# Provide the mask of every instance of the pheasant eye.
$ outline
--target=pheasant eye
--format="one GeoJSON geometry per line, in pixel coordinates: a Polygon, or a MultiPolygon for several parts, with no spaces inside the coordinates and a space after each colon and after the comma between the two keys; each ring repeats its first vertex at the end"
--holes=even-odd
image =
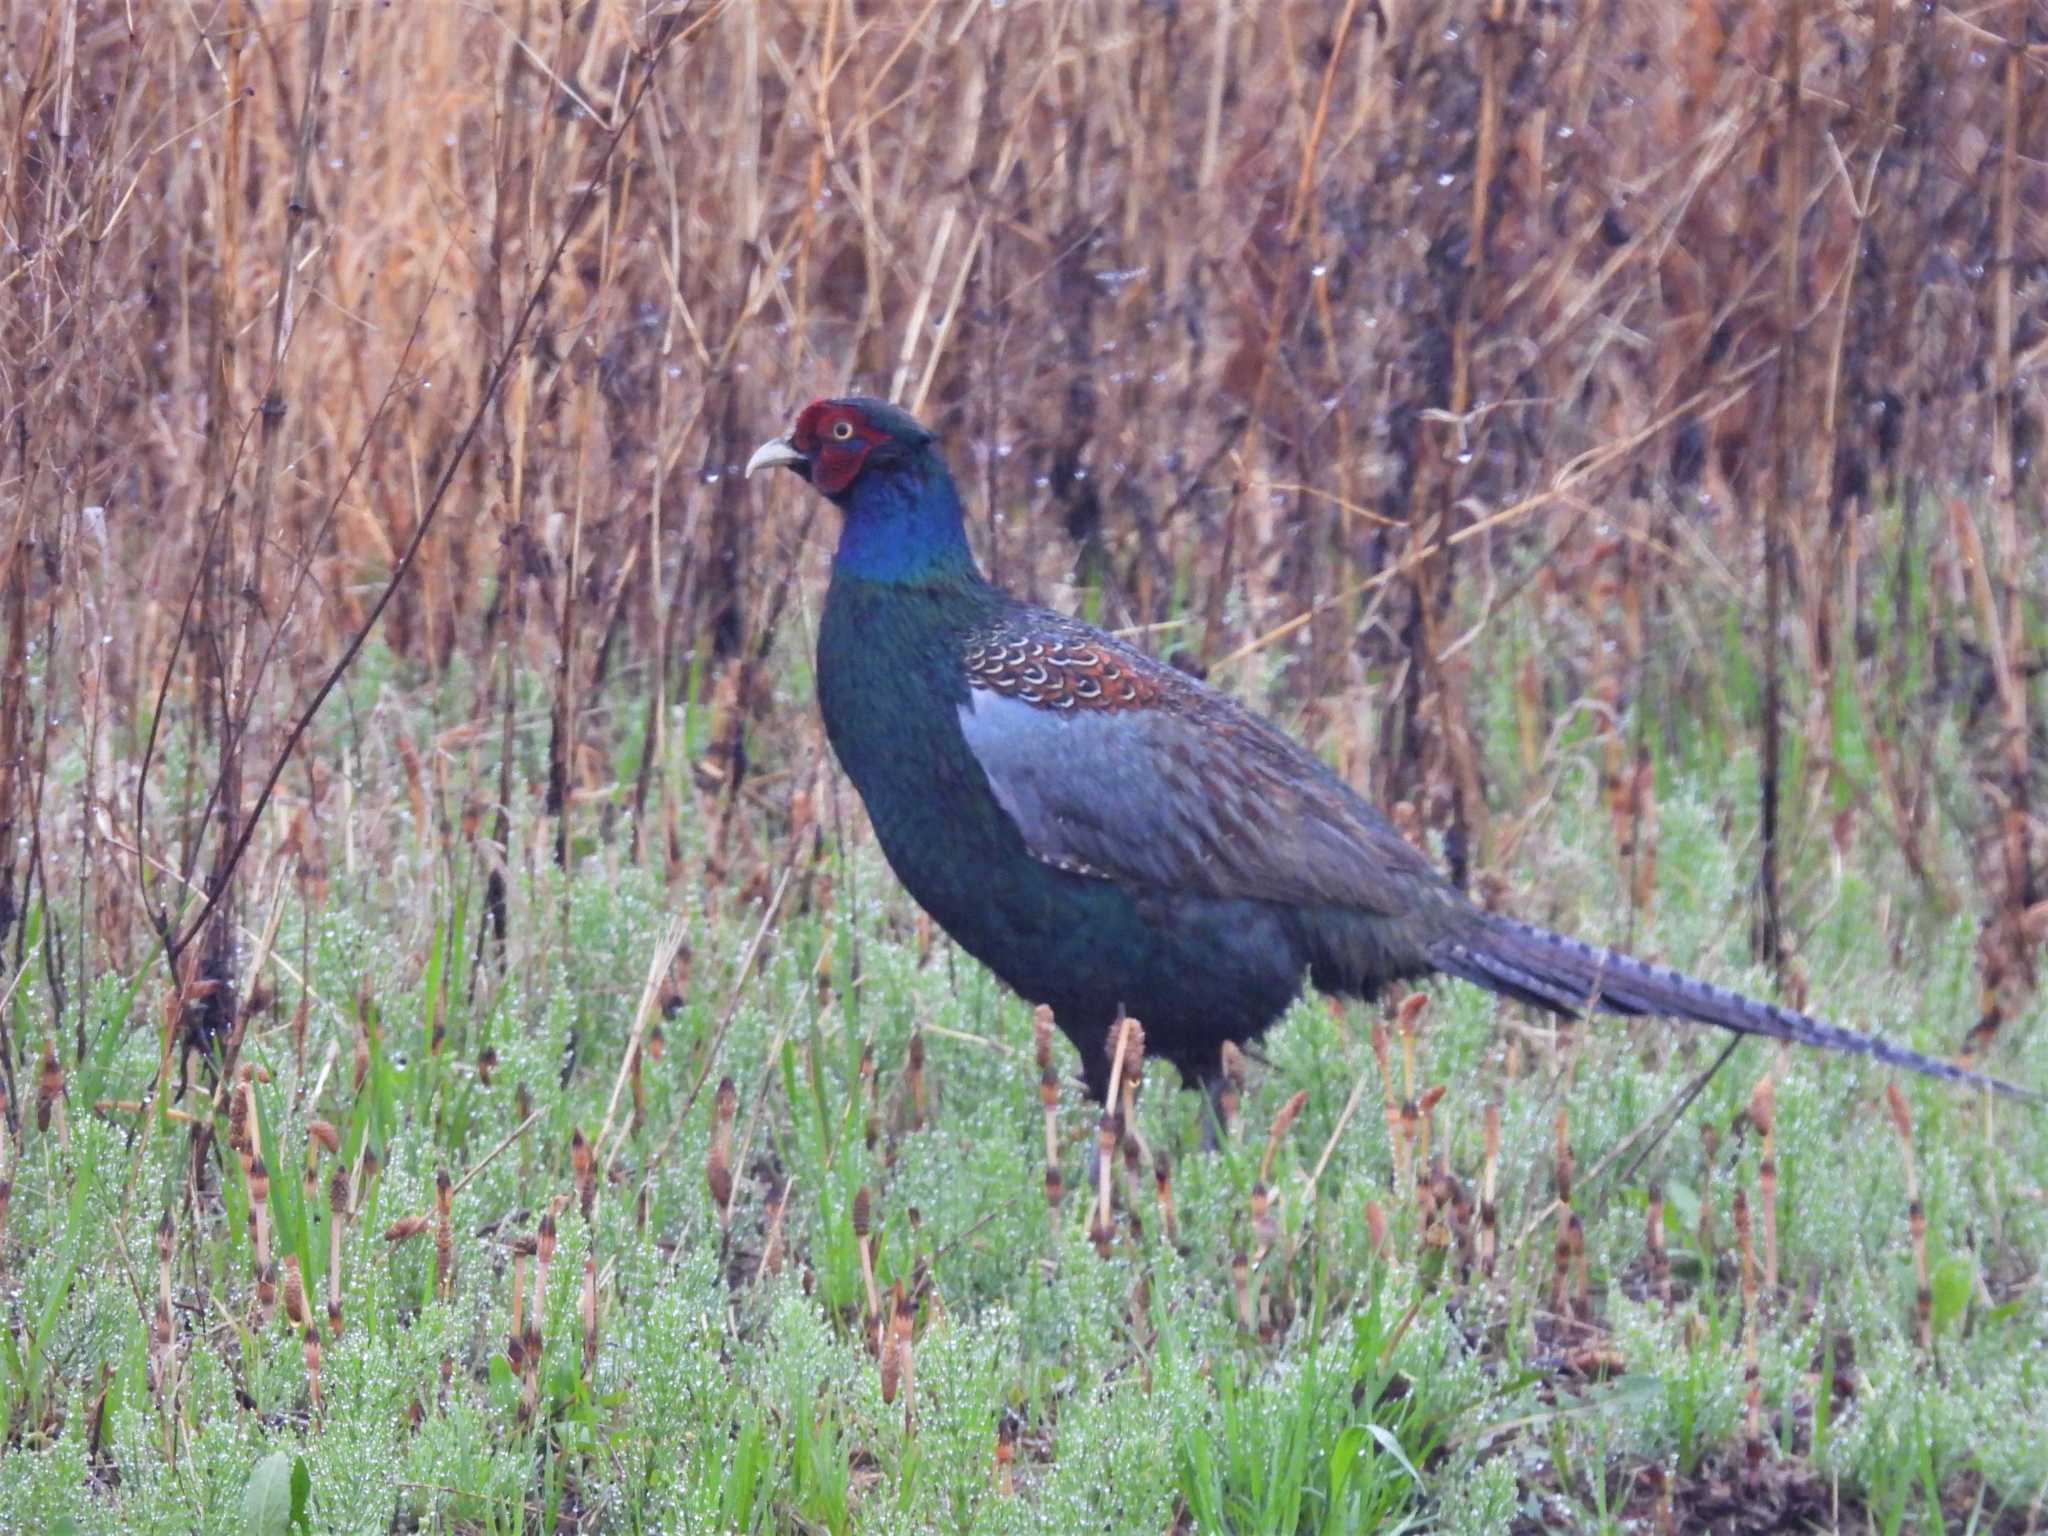
{"type": "Polygon", "coordinates": [[[853,424],[848,420],[843,418],[832,423],[830,430],[831,435],[835,440],[844,441],[850,440],[854,434],[853,424]]]}

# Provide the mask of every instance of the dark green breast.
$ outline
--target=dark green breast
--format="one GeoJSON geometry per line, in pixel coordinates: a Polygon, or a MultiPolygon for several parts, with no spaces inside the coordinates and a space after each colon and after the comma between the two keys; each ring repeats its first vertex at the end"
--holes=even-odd
{"type": "Polygon", "coordinates": [[[958,713],[968,689],[957,658],[962,639],[985,609],[985,591],[951,582],[929,587],[835,579],[830,589],[818,637],[818,682],[821,713],[835,754],[860,795],[891,867],[917,901],[956,939],[1022,991],[1036,953],[1115,906],[1109,887],[1063,875],[1031,858],[1017,830],[996,802],[961,733],[958,713]]]}
{"type": "Polygon", "coordinates": [[[1145,1018],[1166,1055],[1189,1073],[1212,1073],[1219,1041],[1254,1035],[1277,1017],[1298,990],[1306,966],[1302,942],[1292,914],[1262,903],[1143,892],[1054,868],[1034,858],[994,796],[959,727],[969,685],[960,659],[964,643],[1006,599],[977,579],[928,585],[854,580],[841,574],[830,585],[819,633],[817,674],[821,712],[834,752],[862,799],[891,868],[913,897],[957,943],[1028,1000],[1052,1004],[1092,1080],[1100,1074],[1098,1043],[1121,1009],[1145,1018]]]}

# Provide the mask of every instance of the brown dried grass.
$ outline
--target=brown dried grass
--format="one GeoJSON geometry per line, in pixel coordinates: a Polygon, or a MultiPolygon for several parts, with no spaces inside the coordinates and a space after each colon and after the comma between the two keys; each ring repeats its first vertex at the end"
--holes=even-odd
{"type": "MultiPolygon", "coordinates": [[[[1262,702],[1329,740],[1352,777],[1445,833],[1458,868],[1483,871],[1502,846],[1469,718],[1490,619],[1519,604],[1548,637],[1523,693],[1525,746],[1587,700],[1634,760],[1656,716],[1629,706],[1653,680],[1663,708],[1723,713],[1713,660],[1685,648],[1730,595],[1790,676],[1781,726],[1805,744],[1798,781],[1763,786],[1793,827],[1842,786],[1828,716],[1844,671],[1878,739],[1876,779],[1850,796],[1940,897],[1920,854],[1933,735],[1960,699],[1978,769],[1988,1023],[2031,979],[2043,837],[2036,815],[2040,388],[2048,331],[2048,57],[2027,6],[1607,4],[1581,12],[1511,0],[815,5],[109,6],[0,4],[7,93],[0,270],[0,928],[40,889],[84,936],[49,973],[129,956],[157,912],[192,914],[299,709],[368,614],[508,348],[515,359],[379,637],[411,679],[459,678],[474,703],[387,787],[342,785],[336,755],[405,736],[394,711],[328,708],[233,888],[271,863],[322,890],[344,794],[415,808],[438,845],[512,845],[511,800],[541,801],[556,856],[636,808],[633,854],[675,858],[690,817],[715,817],[717,874],[756,759],[801,761],[812,728],[763,675],[778,635],[804,625],[824,544],[810,497],[742,487],[736,467],[809,396],[852,386],[898,395],[947,433],[990,568],[1030,594],[1096,587],[1103,615],[1243,688],[1251,657],[1294,655],[1262,702]],[[619,784],[622,743],[644,725],[657,765],[677,750],[661,700],[714,700],[722,718],[694,802],[661,772],[619,784]],[[1927,547],[1934,682],[1915,696],[1876,616],[1927,547]],[[546,767],[515,750],[521,672],[550,678],[546,767]],[[646,105],[605,160],[639,65],[665,39],[646,105]],[[158,714],[207,747],[144,757],[158,714]],[[46,796],[52,760],[82,764],[81,793],[46,796]],[[566,232],[528,336],[517,317],[566,232]]],[[[232,978],[224,920],[195,981],[232,978]]]]}

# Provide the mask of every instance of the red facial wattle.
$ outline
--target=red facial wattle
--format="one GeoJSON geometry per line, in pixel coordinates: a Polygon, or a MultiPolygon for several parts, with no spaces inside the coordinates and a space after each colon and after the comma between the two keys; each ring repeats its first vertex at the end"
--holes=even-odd
{"type": "Polygon", "coordinates": [[[839,403],[820,400],[805,408],[798,418],[789,441],[809,460],[812,483],[825,495],[842,494],[859,474],[870,451],[883,437],[855,410],[839,403]]]}

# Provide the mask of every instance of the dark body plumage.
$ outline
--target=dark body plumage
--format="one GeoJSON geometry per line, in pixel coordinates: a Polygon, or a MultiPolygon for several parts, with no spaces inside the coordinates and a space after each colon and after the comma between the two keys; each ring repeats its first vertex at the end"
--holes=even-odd
{"type": "Polygon", "coordinates": [[[1655,1014],[1854,1052],[1955,1081],[1989,1082],[1961,1068],[1479,909],[1340,779],[1283,734],[1217,691],[1076,620],[1021,603],[982,578],[966,546],[957,491],[927,432],[894,406],[856,396],[808,406],[789,438],[764,445],[752,463],[793,467],[841,506],[846,518],[818,636],[818,693],[828,738],[864,802],[888,862],[914,898],[961,946],[1027,999],[1050,1005],[1099,1098],[1106,1085],[1105,1037],[1121,1011],[1144,1021],[1149,1049],[1173,1061],[1188,1083],[1213,1078],[1222,1041],[1253,1039],[1277,1019],[1309,978],[1321,990],[1368,997],[1393,981],[1441,971],[1550,1010],[1655,1014]]]}

